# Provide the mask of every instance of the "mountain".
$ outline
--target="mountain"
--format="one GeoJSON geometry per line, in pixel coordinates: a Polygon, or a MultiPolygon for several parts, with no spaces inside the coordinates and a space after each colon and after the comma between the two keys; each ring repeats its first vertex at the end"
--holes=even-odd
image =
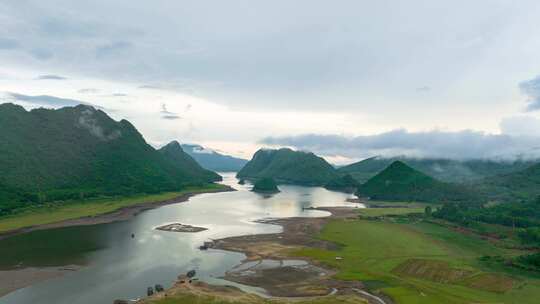
{"type": "Polygon", "coordinates": [[[137,193],[152,193],[175,190],[187,186],[210,182],[216,178],[185,168],[172,162],[145,142],[142,136],[127,120],[115,121],[104,112],[89,106],[82,105],[54,110],[40,108],[29,111],[20,106],[12,104],[0,104],[0,178],[0,213],[27,204],[58,200],[75,199],[104,195],[119,195],[137,193]]]}
{"type": "Polygon", "coordinates": [[[339,177],[331,180],[324,186],[326,189],[346,192],[350,193],[354,193],[358,187],[360,185],[358,181],[353,178],[350,174],[346,174],[344,175],[339,177]]]}
{"type": "Polygon", "coordinates": [[[367,196],[375,200],[402,201],[412,201],[437,203],[448,202],[454,202],[477,201],[480,197],[463,186],[446,183],[437,180],[419,171],[412,168],[400,161],[395,161],[391,164],[358,188],[358,195],[363,196],[367,196]]]}
{"type": "Polygon", "coordinates": [[[182,144],[182,149],[193,158],[204,168],[210,170],[223,172],[238,171],[248,162],[247,160],[226,155],[218,153],[212,150],[205,149],[205,148],[199,145],[187,144],[182,144]]]}
{"type": "Polygon", "coordinates": [[[476,183],[475,186],[480,189],[481,192],[491,199],[504,202],[530,200],[534,199],[540,195],[540,162],[525,169],[515,172],[489,177],[476,183]]]}
{"type": "Polygon", "coordinates": [[[202,180],[209,181],[221,181],[222,177],[218,174],[212,171],[202,168],[200,164],[196,161],[188,154],[184,151],[180,144],[176,141],[173,141],[158,150],[158,151],[175,166],[180,170],[186,172],[190,172],[193,176],[202,180]]]}
{"type": "Polygon", "coordinates": [[[237,177],[248,179],[258,179],[267,177],[272,178],[279,183],[285,183],[305,185],[324,185],[331,180],[337,178],[338,175],[334,168],[322,158],[308,152],[294,151],[287,148],[283,148],[278,150],[265,149],[261,149],[256,152],[251,160],[238,172],[237,177]]]}
{"type": "Polygon", "coordinates": [[[533,161],[519,160],[513,161],[478,160],[457,160],[430,158],[421,158],[399,157],[388,158],[378,157],[373,157],[339,168],[338,171],[343,174],[350,174],[360,182],[364,182],[375,175],[380,172],[393,162],[398,160],[403,162],[413,168],[442,181],[449,182],[456,182],[460,183],[477,181],[486,177],[518,171],[526,168],[534,163],[533,161]]]}

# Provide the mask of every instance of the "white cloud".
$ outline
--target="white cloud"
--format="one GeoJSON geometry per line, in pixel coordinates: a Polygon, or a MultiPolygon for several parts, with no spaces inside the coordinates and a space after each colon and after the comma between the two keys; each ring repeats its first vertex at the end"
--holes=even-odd
{"type": "Polygon", "coordinates": [[[261,142],[269,145],[288,146],[303,150],[307,150],[326,155],[335,155],[353,158],[364,158],[378,155],[385,156],[398,156],[403,155],[415,157],[437,157],[455,159],[510,159],[518,157],[533,158],[540,158],[540,136],[522,136],[502,134],[489,134],[482,132],[467,130],[456,132],[441,131],[411,132],[401,129],[388,132],[372,135],[350,137],[338,135],[323,135],[311,134],[295,136],[275,137],[264,138],[261,142]]]}

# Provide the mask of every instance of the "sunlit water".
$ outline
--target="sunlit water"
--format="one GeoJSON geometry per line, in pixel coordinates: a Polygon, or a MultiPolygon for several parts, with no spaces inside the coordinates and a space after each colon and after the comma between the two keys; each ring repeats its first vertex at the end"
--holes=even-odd
{"type": "MultiPolygon", "coordinates": [[[[232,236],[281,232],[281,226],[253,222],[257,219],[301,216],[306,217],[327,216],[327,212],[303,209],[309,207],[334,206],[360,206],[346,201],[352,195],[325,190],[319,187],[280,186],[281,192],[268,197],[249,191],[250,185],[240,186],[233,173],[224,173],[224,184],[231,185],[239,191],[198,195],[185,202],[165,206],[144,212],[127,221],[115,223],[37,231],[0,241],[0,267],[11,267],[15,265],[34,266],[55,266],[82,263],[88,265],[81,270],[16,291],[0,298],[1,304],[24,304],[28,303],[53,304],[83,304],[112,303],[114,299],[131,299],[145,296],[147,287],[159,284],[170,286],[179,274],[196,269],[198,278],[208,282],[220,284],[232,284],[218,278],[244,260],[243,254],[217,250],[200,251],[198,248],[204,241],[232,236]],[[174,222],[204,227],[209,229],[198,233],[182,233],[154,230],[157,226],[174,222]]],[[[244,286],[239,286],[247,290],[251,288],[244,286]]]]}

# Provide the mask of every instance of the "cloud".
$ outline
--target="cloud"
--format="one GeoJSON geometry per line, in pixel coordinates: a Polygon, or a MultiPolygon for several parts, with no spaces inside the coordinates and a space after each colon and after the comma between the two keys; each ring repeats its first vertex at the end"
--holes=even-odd
{"type": "Polygon", "coordinates": [[[8,92],[7,95],[14,100],[24,102],[30,104],[41,106],[57,108],[58,107],[75,106],[80,104],[92,106],[99,109],[103,109],[102,107],[83,101],[79,100],[63,98],[55,97],[56,96],[43,95],[33,96],[15,93],[8,92]]]}
{"type": "Polygon", "coordinates": [[[104,128],[99,124],[98,119],[94,117],[94,109],[90,108],[87,108],[82,111],[80,116],[78,120],[79,126],[80,126],[86,129],[94,136],[101,140],[106,141],[114,140],[122,136],[122,132],[118,129],[110,130],[107,132],[105,132],[104,128]]]}
{"type": "Polygon", "coordinates": [[[160,111],[162,120],[163,119],[170,120],[174,120],[181,119],[181,117],[177,114],[173,112],[168,111],[167,108],[167,106],[164,102],[161,106],[162,110],[160,111]]]}
{"type": "Polygon", "coordinates": [[[416,88],[416,91],[419,92],[426,92],[431,91],[431,87],[427,86],[424,86],[416,88]]]}
{"type": "Polygon", "coordinates": [[[125,41],[118,41],[99,46],[96,49],[96,57],[98,58],[102,58],[107,56],[119,54],[123,51],[124,51],[133,47],[133,44],[129,42],[125,41]]]}
{"type": "Polygon", "coordinates": [[[43,61],[51,59],[54,55],[51,51],[48,50],[43,48],[35,48],[31,50],[30,49],[30,54],[35,58],[39,60],[43,61]]]}
{"type": "Polygon", "coordinates": [[[401,129],[391,131],[374,135],[350,137],[339,135],[328,135],[310,134],[294,136],[274,137],[268,137],[261,140],[263,144],[278,146],[287,146],[302,150],[307,150],[324,155],[333,156],[342,156],[352,158],[364,158],[378,155],[385,156],[398,156],[403,155],[415,157],[435,157],[455,159],[511,159],[517,157],[526,157],[535,158],[540,157],[540,136],[517,136],[505,134],[492,134],[476,131],[467,130],[456,132],[441,131],[411,132],[401,129]]]}
{"type": "Polygon", "coordinates": [[[527,100],[528,104],[525,111],[535,111],[540,109],[540,75],[535,78],[527,81],[520,82],[519,87],[522,93],[527,96],[527,100]]]}
{"type": "Polygon", "coordinates": [[[540,136],[540,119],[530,116],[517,116],[513,117],[509,117],[504,119],[500,122],[500,128],[502,133],[515,136],[540,136]]]}
{"type": "Polygon", "coordinates": [[[67,80],[68,78],[61,76],[52,74],[49,74],[45,75],[41,75],[36,78],[36,80],[67,80]]]}
{"type": "Polygon", "coordinates": [[[137,88],[142,89],[161,89],[161,87],[160,86],[152,85],[141,85],[137,88]]]}
{"type": "Polygon", "coordinates": [[[95,94],[99,93],[99,90],[95,88],[82,88],[84,89],[80,89],[76,92],[83,94],[95,94]]]}
{"type": "Polygon", "coordinates": [[[0,50],[11,50],[19,48],[20,46],[17,40],[8,38],[0,38],[0,50]]]}
{"type": "Polygon", "coordinates": [[[69,70],[87,77],[137,83],[188,83],[174,89],[183,92],[196,92],[197,96],[231,106],[279,111],[285,109],[349,111],[363,110],[367,107],[407,106],[425,97],[424,103],[454,106],[456,102],[469,103],[473,99],[487,102],[494,99],[509,100],[517,76],[530,69],[537,55],[529,51],[540,41],[540,27],[526,26],[537,23],[538,1],[526,0],[519,7],[508,1],[479,0],[474,2],[463,0],[440,3],[436,1],[414,1],[389,4],[384,1],[344,1],[341,6],[325,1],[298,0],[293,2],[280,0],[270,2],[240,1],[214,3],[212,11],[204,1],[174,1],[167,5],[155,5],[149,1],[97,0],[90,2],[55,0],[53,5],[47,5],[42,1],[4,1],[0,14],[4,31],[24,44],[24,50],[34,50],[34,57],[46,62],[28,61],[28,52],[8,52],[10,64],[28,69],[45,67],[69,70]],[[421,96],[413,89],[426,82],[426,75],[431,75],[429,85],[437,89],[437,96],[421,96]],[[493,70],[506,70],[504,78],[493,70]]]}

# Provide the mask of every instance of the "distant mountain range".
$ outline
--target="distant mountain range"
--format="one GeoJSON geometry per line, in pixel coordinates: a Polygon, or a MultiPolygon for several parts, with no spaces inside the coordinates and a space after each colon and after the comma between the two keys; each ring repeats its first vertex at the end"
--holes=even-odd
{"type": "Polygon", "coordinates": [[[181,146],[184,151],[192,157],[203,167],[210,170],[222,172],[229,172],[231,171],[236,172],[243,168],[248,161],[244,159],[234,157],[227,155],[221,154],[215,151],[207,149],[199,145],[189,144],[182,144],[181,146]]]}
{"type": "Polygon", "coordinates": [[[380,172],[395,161],[401,161],[413,168],[442,181],[459,183],[477,181],[486,177],[520,171],[536,163],[536,161],[519,160],[513,161],[473,160],[462,160],[464,161],[446,159],[426,158],[395,157],[391,158],[373,157],[339,168],[338,171],[343,174],[350,174],[357,180],[362,183],[366,181],[380,172]]]}
{"type": "Polygon", "coordinates": [[[304,185],[322,186],[339,177],[335,169],[322,158],[308,152],[294,151],[287,148],[283,148],[278,150],[266,149],[261,149],[256,152],[253,157],[236,175],[240,178],[251,179],[272,178],[278,183],[286,183],[304,185]]]}
{"type": "Polygon", "coordinates": [[[460,185],[441,182],[419,171],[414,169],[400,161],[394,161],[386,168],[363,184],[358,187],[358,196],[366,196],[373,200],[430,202],[436,203],[449,202],[474,202],[479,200],[480,196],[464,186],[460,185]]]}
{"type": "Polygon", "coordinates": [[[0,179],[0,213],[5,213],[12,209],[29,204],[35,204],[49,201],[84,198],[105,195],[120,195],[138,193],[151,193],[178,190],[191,185],[198,185],[215,181],[219,179],[218,175],[202,168],[176,144],[171,144],[158,151],[146,143],[140,133],[127,120],[115,121],[104,112],[89,106],[82,105],[52,110],[42,108],[26,111],[23,107],[12,104],[0,104],[0,179]]]}

